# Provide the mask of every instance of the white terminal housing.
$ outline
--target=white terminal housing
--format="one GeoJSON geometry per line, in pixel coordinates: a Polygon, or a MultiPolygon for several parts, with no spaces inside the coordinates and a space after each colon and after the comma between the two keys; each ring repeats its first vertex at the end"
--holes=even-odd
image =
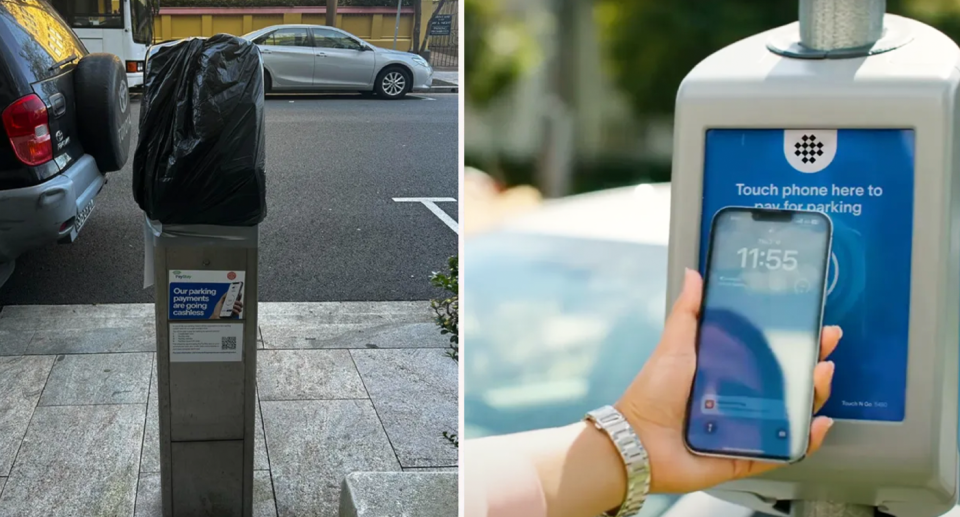
{"type": "Polygon", "coordinates": [[[728,483],[711,492],[714,496],[776,515],[787,515],[790,500],[816,500],[870,506],[897,517],[933,517],[948,512],[957,502],[958,466],[958,322],[960,318],[960,113],[958,103],[960,48],[941,32],[914,20],[886,14],[884,27],[892,27],[908,42],[896,49],[866,57],[839,59],[802,59],[782,56],[768,49],[768,43],[799,33],[796,23],[747,38],[715,53],[694,68],[680,86],[676,104],[668,276],[668,302],[677,299],[685,269],[699,266],[706,130],[732,128],[759,129],[846,129],[895,128],[915,130],[914,198],[906,402],[903,422],[837,420],[821,450],[807,459],[764,476],[728,483]]]}

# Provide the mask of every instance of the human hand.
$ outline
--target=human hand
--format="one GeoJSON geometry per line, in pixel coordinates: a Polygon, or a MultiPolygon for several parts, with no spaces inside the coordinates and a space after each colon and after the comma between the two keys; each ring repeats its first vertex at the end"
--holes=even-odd
{"type": "MultiPolygon", "coordinates": [[[[700,275],[696,271],[686,270],[683,289],[668,318],[659,345],[616,406],[632,426],[647,451],[650,463],[651,493],[688,493],[712,487],[721,483],[755,475],[783,466],[782,464],[741,459],[727,459],[698,456],[688,451],[683,440],[686,412],[696,366],[696,352],[695,345],[703,285],[700,275]]],[[[835,349],[842,335],[840,327],[825,327],[821,333],[820,360],[813,371],[815,392],[813,412],[818,411],[829,398],[835,363],[825,360],[835,349]]],[[[833,421],[829,417],[819,416],[812,421],[808,454],[819,449],[833,421]]]]}
{"type": "Polygon", "coordinates": [[[224,293],[219,300],[215,306],[213,311],[209,319],[220,319],[220,316],[224,302],[228,293],[224,293]]]}
{"type": "Polygon", "coordinates": [[[233,307],[231,317],[239,317],[242,312],[243,308],[243,304],[241,300],[243,294],[241,291],[238,295],[233,307]]]}

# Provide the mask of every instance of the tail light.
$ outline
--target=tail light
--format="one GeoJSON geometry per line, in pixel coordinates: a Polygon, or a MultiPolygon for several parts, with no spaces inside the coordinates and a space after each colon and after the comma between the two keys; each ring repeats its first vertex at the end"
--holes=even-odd
{"type": "Polygon", "coordinates": [[[144,61],[126,61],[126,71],[129,73],[134,73],[143,72],[144,68],[144,61]]]}
{"type": "Polygon", "coordinates": [[[13,150],[20,161],[29,166],[37,166],[52,159],[53,153],[47,110],[42,100],[34,93],[18,100],[6,108],[2,113],[2,121],[13,150]]]}

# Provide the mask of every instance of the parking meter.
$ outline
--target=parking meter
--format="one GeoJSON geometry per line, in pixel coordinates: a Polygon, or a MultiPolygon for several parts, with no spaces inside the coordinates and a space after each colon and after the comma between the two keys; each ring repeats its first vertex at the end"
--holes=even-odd
{"type": "Polygon", "coordinates": [[[184,40],[155,48],[148,59],[141,111],[140,136],[134,160],[134,196],[145,213],[145,281],[155,289],[161,510],[164,517],[225,516],[253,516],[253,505],[258,297],[259,224],[265,216],[263,86],[262,64],[257,46],[234,36],[218,35],[211,38],[184,40]]]}
{"type": "Polygon", "coordinates": [[[960,113],[958,109],[960,50],[949,38],[927,25],[883,12],[882,36],[865,47],[832,52],[802,46],[801,27],[796,23],[747,38],[717,52],[696,66],[680,85],[676,103],[668,280],[669,301],[678,296],[686,267],[703,270],[712,215],[730,205],[822,211],[829,215],[835,225],[824,324],[841,324],[845,335],[831,359],[837,364],[832,396],[821,413],[836,420],[821,450],[796,464],[759,477],[723,484],[711,494],[773,515],[789,515],[794,501],[829,501],[878,509],[896,517],[932,517],[949,511],[957,502],[958,466],[958,325],[960,318],[960,113]]]}

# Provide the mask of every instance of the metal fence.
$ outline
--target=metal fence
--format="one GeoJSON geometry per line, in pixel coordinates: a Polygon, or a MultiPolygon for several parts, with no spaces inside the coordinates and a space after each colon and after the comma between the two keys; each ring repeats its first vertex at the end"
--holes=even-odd
{"type": "Polygon", "coordinates": [[[430,62],[433,67],[439,69],[454,69],[458,68],[459,44],[459,17],[458,0],[447,0],[433,18],[432,22],[427,29],[427,34],[429,39],[428,48],[430,52],[430,62]]]}

